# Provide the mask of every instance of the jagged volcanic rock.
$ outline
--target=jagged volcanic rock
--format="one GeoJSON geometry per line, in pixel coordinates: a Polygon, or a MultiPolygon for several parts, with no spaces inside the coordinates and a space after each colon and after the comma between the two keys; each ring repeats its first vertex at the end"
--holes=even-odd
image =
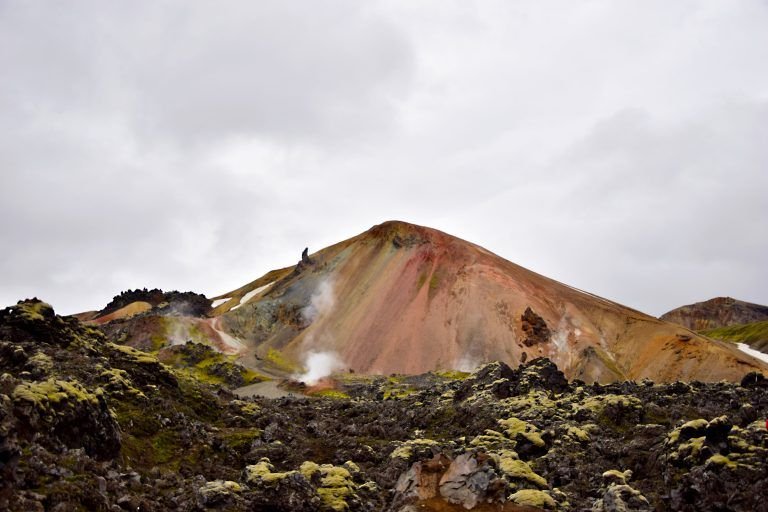
{"type": "MultiPolygon", "coordinates": [[[[216,385],[207,385],[160,362],[154,355],[108,342],[98,330],[58,316],[44,302],[27,300],[0,312],[0,509],[13,512],[47,510],[249,511],[258,510],[322,512],[488,510],[618,510],[621,505],[636,510],[711,510],[764,511],[768,474],[768,381],[759,374],[744,375],[740,384],[623,382],[605,385],[568,382],[552,362],[541,357],[514,369],[501,362],[488,363],[469,375],[457,372],[383,376],[336,374],[333,398],[240,399],[216,385]]],[[[207,357],[207,349],[193,346],[181,354],[195,362],[207,357]]]]}

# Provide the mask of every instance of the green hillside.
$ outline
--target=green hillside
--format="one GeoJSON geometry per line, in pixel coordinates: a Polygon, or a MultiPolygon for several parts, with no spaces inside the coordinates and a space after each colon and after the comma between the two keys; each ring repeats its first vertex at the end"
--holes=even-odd
{"type": "Polygon", "coordinates": [[[768,321],[757,322],[701,331],[702,334],[712,338],[738,343],[745,343],[758,350],[768,353],[768,321]]]}

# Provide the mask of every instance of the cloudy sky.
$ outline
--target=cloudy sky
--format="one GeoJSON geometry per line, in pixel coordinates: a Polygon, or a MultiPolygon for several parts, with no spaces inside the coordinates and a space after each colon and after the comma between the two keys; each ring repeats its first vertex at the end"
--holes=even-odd
{"type": "Polygon", "coordinates": [[[682,304],[722,295],[768,304],[768,4],[765,0],[399,1],[192,2],[188,1],[0,1],[0,306],[38,295],[64,313],[100,308],[122,289],[145,286],[198,291],[211,296],[236,288],[269,270],[296,262],[305,245],[314,251],[391,218],[435,227],[476,243],[537,272],[656,315],[682,304]]]}

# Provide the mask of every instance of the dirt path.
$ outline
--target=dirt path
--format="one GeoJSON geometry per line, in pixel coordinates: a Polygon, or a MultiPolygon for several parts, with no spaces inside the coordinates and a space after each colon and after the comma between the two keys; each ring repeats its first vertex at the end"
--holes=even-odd
{"type": "Polygon", "coordinates": [[[239,396],[244,397],[258,396],[268,398],[278,398],[292,396],[299,396],[294,393],[286,391],[278,387],[279,383],[278,381],[271,380],[269,381],[261,382],[235,389],[233,392],[239,396]]]}

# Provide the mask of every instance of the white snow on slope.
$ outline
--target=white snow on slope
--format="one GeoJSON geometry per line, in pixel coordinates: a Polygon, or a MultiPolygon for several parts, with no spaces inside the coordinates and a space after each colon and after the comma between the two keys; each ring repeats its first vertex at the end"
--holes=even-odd
{"type": "Polygon", "coordinates": [[[214,308],[215,308],[226,302],[230,300],[229,296],[228,298],[224,298],[212,301],[211,307],[214,308]]]}
{"type": "Polygon", "coordinates": [[[274,283],[274,281],[255,289],[247,293],[241,298],[240,303],[236,306],[232,308],[233,311],[249,301],[251,298],[265,290],[274,283]]]}
{"type": "Polygon", "coordinates": [[[743,352],[756,358],[768,363],[768,354],[762,352],[752,348],[748,345],[743,343],[736,343],[737,347],[743,352]]]}

